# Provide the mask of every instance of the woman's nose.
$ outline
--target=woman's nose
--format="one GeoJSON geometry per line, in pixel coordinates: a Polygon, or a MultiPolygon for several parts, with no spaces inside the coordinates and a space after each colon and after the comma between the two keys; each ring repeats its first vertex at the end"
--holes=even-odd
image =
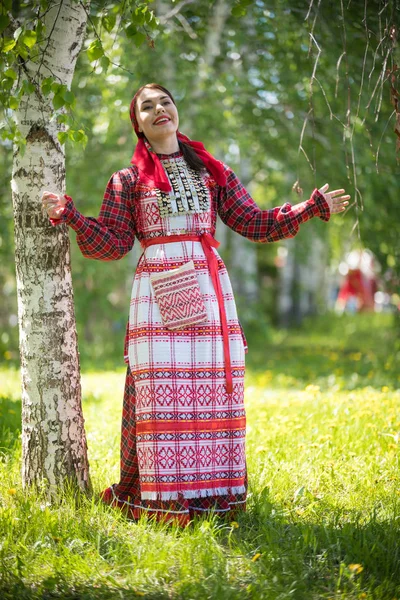
{"type": "Polygon", "coordinates": [[[160,104],[156,105],[156,111],[157,113],[161,111],[164,111],[165,110],[163,106],[161,105],[163,104],[160,104]]]}

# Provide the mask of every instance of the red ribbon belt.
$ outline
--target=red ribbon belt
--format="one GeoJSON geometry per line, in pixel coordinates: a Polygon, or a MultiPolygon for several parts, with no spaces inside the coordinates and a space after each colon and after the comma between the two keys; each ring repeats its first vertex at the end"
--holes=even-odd
{"type": "Polygon", "coordinates": [[[225,369],[227,393],[231,394],[233,390],[229,341],[229,335],[225,307],[223,297],[222,290],[218,273],[218,260],[211,248],[218,248],[220,244],[210,233],[204,233],[200,235],[194,235],[186,234],[162,236],[154,238],[141,239],[142,248],[146,248],[152,245],[188,241],[197,241],[201,242],[204,253],[206,257],[218,303],[222,333],[224,354],[225,369]]]}

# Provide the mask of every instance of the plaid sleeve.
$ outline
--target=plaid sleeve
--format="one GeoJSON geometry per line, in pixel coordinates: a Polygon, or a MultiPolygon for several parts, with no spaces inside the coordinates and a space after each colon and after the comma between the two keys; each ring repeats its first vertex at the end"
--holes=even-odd
{"type": "Polygon", "coordinates": [[[325,222],[330,220],[330,211],[329,206],[324,197],[316,188],[309,199],[293,206],[287,202],[280,207],[264,210],[260,209],[232,170],[225,166],[225,171],[227,178],[226,187],[221,187],[218,199],[218,213],[223,222],[234,231],[254,242],[272,242],[287,238],[294,237],[298,232],[301,224],[316,216],[325,222]]]}
{"type": "Polygon", "coordinates": [[[71,197],[66,196],[67,200],[64,211],[57,220],[51,219],[53,225],[64,223],[68,224],[77,234],[77,243],[84,257],[107,261],[120,259],[129,252],[133,245],[135,234],[134,219],[130,199],[130,193],[124,187],[121,172],[115,172],[108,181],[98,219],[84,216],[75,208],[71,197]]]}

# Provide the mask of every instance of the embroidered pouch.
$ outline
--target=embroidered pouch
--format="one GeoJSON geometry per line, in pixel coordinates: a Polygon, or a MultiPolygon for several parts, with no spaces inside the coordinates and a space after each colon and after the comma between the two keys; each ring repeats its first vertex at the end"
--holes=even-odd
{"type": "Polygon", "coordinates": [[[151,275],[150,278],[163,323],[169,330],[181,329],[205,322],[207,318],[206,308],[203,300],[194,265],[193,259],[178,268],[151,275]]]}

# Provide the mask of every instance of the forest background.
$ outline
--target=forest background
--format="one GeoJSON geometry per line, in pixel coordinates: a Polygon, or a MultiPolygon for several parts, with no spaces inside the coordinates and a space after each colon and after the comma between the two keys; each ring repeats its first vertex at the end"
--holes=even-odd
{"type": "MultiPolygon", "coordinates": [[[[135,89],[152,80],[169,87],[177,100],[183,133],[203,141],[210,151],[234,169],[262,209],[307,198],[316,186],[345,187],[354,200],[345,214],[332,217],[329,225],[313,218],[294,239],[277,244],[255,245],[218,224],[217,236],[233,282],[240,317],[250,344],[246,373],[247,453],[249,473],[248,511],[235,521],[221,522],[214,516],[182,531],[145,522],[131,523],[95,499],[99,491],[117,479],[120,414],[124,374],[122,348],[132,277],[140,247],[119,263],[102,263],[83,259],[72,238],[72,268],[82,373],[84,409],[94,495],[77,494],[66,486],[58,502],[51,504],[43,491],[21,485],[21,398],[11,193],[12,125],[8,109],[0,136],[0,179],[0,596],[7,598],[172,598],[259,599],[392,600],[400,597],[399,522],[399,369],[400,345],[398,333],[399,221],[397,204],[399,168],[396,158],[396,132],[400,135],[398,49],[399,2],[367,0],[254,1],[199,0],[126,2],[92,2],[84,49],[80,54],[71,89],[55,95],[57,112],[66,104],[71,108],[66,131],[59,131],[59,141],[67,141],[67,190],[83,214],[97,216],[106,183],[113,172],[128,165],[136,142],[127,111],[135,89]],[[390,314],[333,315],[331,311],[339,278],[338,266],[348,251],[365,246],[373,251],[381,268],[379,286],[391,296],[390,314]],[[126,21],[119,19],[123,6],[132,7],[126,21]],[[285,330],[278,327],[298,324],[304,319],[302,328],[285,330]]],[[[16,31],[14,40],[5,42],[6,4],[17,14],[31,11],[31,2],[5,0],[0,6],[1,43],[26,55],[36,40],[33,30],[16,31]]],[[[0,97],[3,103],[16,80],[14,69],[3,68],[0,97]]]]}
{"type": "MultiPolygon", "coordinates": [[[[373,251],[381,267],[381,288],[394,294],[399,271],[399,219],[395,204],[398,193],[399,164],[396,160],[396,90],[398,54],[396,21],[399,15],[398,2],[263,2],[190,1],[170,2],[159,0],[150,4],[158,19],[158,28],[146,37],[146,27],[129,31],[118,19],[105,21],[103,7],[111,3],[92,3],[85,46],[89,51],[81,52],[74,77],[72,114],[85,133],[67,141],[67,190],[83,214],[97,216],[106,183],[113,172],[128,165],[136,142],[129,120],[129,103],[137,87],[152,80],[167,86],[175,96],[180,113],[182,131],[193,139],[201,139],[212,153],[235,169],[262,209],[307,198],[313,189],[329,182],[332,188],[345,187],[353,201],[346,214],[332,218],[329,226],[315,219],[304,227],[295,240],[280,244],[257,246],[235,236],[220,223],[216,235],[222,239],[222,254],[232,275],[241,319],[249,339],[266,340],[270,324],[298,324],[303,314],[323,312],[331,307],[329,294],[338,280],[338,265],[348,251],[363,246],[373,251]],[[287,314],[282,313],[282,276],[290,258],[291,264],[287,314]],[[310,288],[301,272],[313,270],[317,262],[322,273],[310,288]],[[95,50],[97,32],[101,32],[105,56],[95,50]]],[[[140,249],[136,249],[118,265],[85,260],[72,242],[72,265],[77,323],[82,361],[109,367],[122,361],[122,346],[132,276],[140,249]]],[[[4,138],[0,145],[0,285],[2,300],[0,307],[0,357],[8,363],[18,364],[18,332],[13,247],[12,203],[10,185],[12,161],[11,141],[4,138]]]]}

